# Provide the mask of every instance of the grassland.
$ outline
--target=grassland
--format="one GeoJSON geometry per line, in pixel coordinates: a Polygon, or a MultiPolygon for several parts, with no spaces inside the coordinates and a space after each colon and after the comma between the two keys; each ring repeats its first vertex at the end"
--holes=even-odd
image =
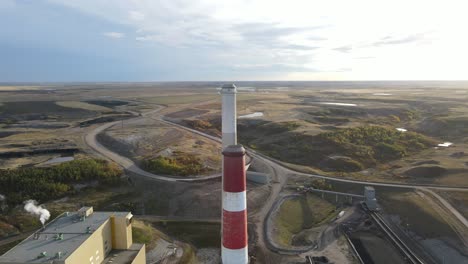
{"type": "Polygon", "coordinates": [[[157,174],[159,173],[167,175],[197,175],[211,173],[220,169],[221,157],[215,153],[220,153],[220,146],[200,136],[194,135],[148,118],[140,121],[125,123],[123,128],[119,126],[114,127],[98,135],[99,142],[105,146],[133,160],[138,164],[157,174]]]}
{"type": "Polygon", "coordinates": [[[464,217],[468,219],[468,193],[466,192],[457,192],[453,191],[451,192],[441,192],[442,195],[449,201],[451,205],[455,207],[464,217]]]}
{"type": "Polygon", "coordinates": [[[101,105],[92,104],[84,102],[76,101],[60,101],[56,102],[57,105],[69,108],[74,108],[87,110],[101,112],[108,112],[112,111],[112,109],[107,107],[99,106],[101,105]]]}
{"type": "Polygon", "coordinates": [[[199,175],[207,172],[209,169],[204,166],[201,160],[197,157],[193,155],[186,153],[176,152],[178,153],[174,153],[173,157],[167,157],[159,156],[155,158],[141,161],[143,168],[147,170],[156,174],[169,175],[182,176],[195,175],[199,175]]]}
{"type": "Polygon", "coordinates": [[[331,132],[327,132],[316,135],[310,135],[295,131],[301,126],[296,122],[266,122],[259,122],[245,125],[240,125],[239,130],[240,142],[278,159],[289,163],[315,167],[325,171],[343,171],[347,172],[358,171],[371,166],[404,157],[435,145],[435,141],[414,132],[402,133],[392,128],[380,126],[366,126],[351,128],[346,128],[331,132]]]}
{"type": "Polygon", "coordinates": [[[160,96],[144,98],[139,99],[145,102],[164,105],[171,105],[184,104],[195,103],[212,100],[219,98],[216,94],[189,94],[185,95],[174,95],[160,96]]]}
{"type": "Polygon", "coordinates": [[[379,196],[379,201],[387,213],[401,216],[401,221],[400,225],[408,228],[425,238],[453,237],[457,237],[456,232],[452,229],[443,216],[443,212],[439,211],[428,203],[424,196],[415,192],[397,192],[393,193],[389,193],[379,196]]]}
{"type": "Polygon", "coordinates": [[[306,196],[290,198],[285,200],[280,206],[277,213],[274,218],[274,233],[275,239],[280,245],[287,246],[291,244],[295,235],[296,235],[303,230],[315,227],[325,222],[335,215],[335,206],[311,194],[307,194],[306,196]]]}
{"type": "Polygon", "coordinates": [[[159,239],[163,239],[167,241],[172,241],[172,239],[162,232],[155,228],[151,224],[138,220],[134,220],[132,223],[132,237],[134,243],[145,243],[147,251],[152,250],[156,245],[159,239]]]}
{"type": "Polygon", "coordinates": [[[178,238],[184,242],[189,243],[193,245],[197,248],[208,248],[212,247],[219,248],[221,239],[220,233],[221,227],[219,223],[205,223],[195,222],[191,223],[186,221],[182,222],[172,221],[166,221],[164,222],[154,223],[155,227],[163,231],[169,235],[178,238]]]}

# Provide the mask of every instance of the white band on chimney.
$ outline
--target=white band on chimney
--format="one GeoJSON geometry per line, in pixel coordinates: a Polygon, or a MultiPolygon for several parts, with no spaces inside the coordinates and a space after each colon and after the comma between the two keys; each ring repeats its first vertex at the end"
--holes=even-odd
{"type": "Polygon", "coordinates": [[[222,133],[222,143],[223,147],[225,147],[231,145],[236,144],[236,133],[222,133]]]}
{"type": "Polygon", "coordinates": [[[222,263],[225,264],[241,264],[248,263],[248,247],[246,246],[245,248],[239,249],[229,249],[222,246],[222,263]]]}
{"type": "Polygon", "coordinates": [[[223,194],[223,208],[225,211],[234,212],[238,212],[246,210],[246,191],[240,192],[228,192],[224,191],[223,194]]]}
{"type": "Polygon", "coordinates": [[[236,95],[234,94],[222,94],[222,132],[225,133],[235,133],[236,131],[236,122],[237,124],[236,115],[236,95]]]}

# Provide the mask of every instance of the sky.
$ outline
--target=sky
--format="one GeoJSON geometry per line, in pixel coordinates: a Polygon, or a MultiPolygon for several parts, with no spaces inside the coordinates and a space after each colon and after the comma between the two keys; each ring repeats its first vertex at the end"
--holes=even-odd
{"type": "Polygon", "coordinates": [[[352,0],[162,0],[0,0],[0,82],[125,81],[201,81],[256,80],[468,80],[468,14],[468,0],[352,0]]]}

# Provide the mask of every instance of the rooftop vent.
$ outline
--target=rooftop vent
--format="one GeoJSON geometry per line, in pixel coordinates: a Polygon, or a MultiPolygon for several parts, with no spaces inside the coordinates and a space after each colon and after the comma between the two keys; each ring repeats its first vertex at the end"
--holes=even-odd
{"type": "Polygon", "coordinates": [[[82,208],[78,210],[78,215],[81,217],[89,217],[93,212],[93,207],[82,207],[82,208]]]}

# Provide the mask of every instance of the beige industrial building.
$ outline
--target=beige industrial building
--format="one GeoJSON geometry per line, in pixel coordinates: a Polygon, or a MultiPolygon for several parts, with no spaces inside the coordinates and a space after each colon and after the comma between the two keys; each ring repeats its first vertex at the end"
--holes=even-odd
{"type": "Polygon", "coordinates": [[[84,207],[78,211],[71,213],[64,213],[0,257],[0,264],[16,264],[39,263],[62,264],[140,264],[146,263],[145,244],[134,244],[132,241],[132,214],[128,212],[93,212],[93,207],[84,207]]]}

